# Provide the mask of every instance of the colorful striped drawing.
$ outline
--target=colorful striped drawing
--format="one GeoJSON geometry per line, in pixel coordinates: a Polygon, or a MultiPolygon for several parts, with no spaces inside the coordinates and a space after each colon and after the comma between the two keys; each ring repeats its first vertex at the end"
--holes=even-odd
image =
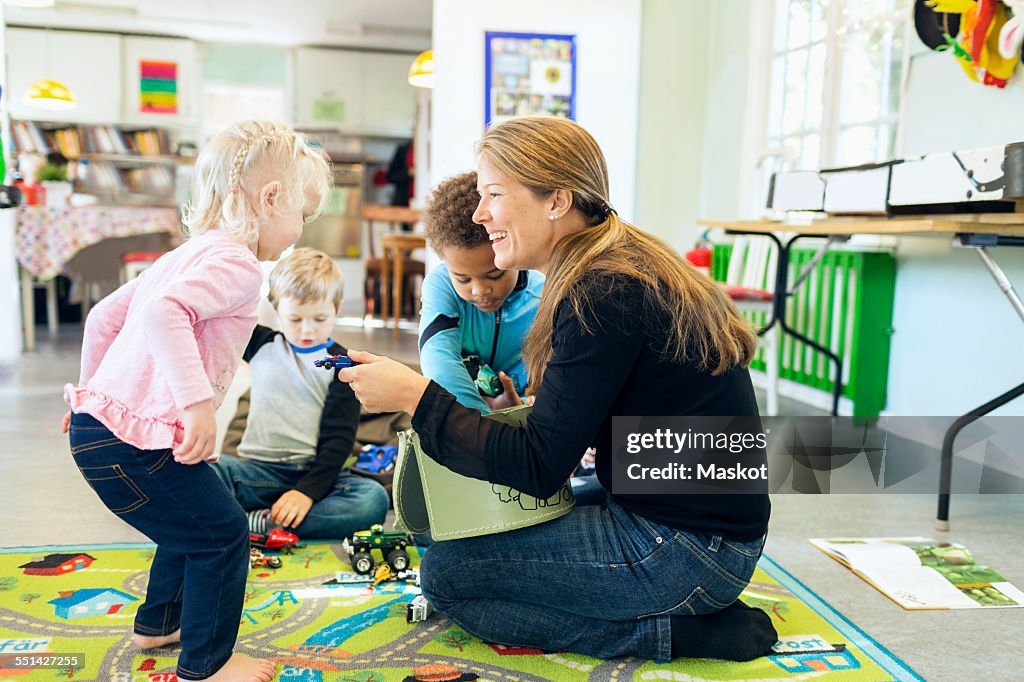
{"type": "Polygon", "coordinates": [[[173,114],[178,113],[177,78],[177,62],[140,60],[139,64],[140,72],[139,90],[140,100],[140,111],[144,113],[173,114]]]}

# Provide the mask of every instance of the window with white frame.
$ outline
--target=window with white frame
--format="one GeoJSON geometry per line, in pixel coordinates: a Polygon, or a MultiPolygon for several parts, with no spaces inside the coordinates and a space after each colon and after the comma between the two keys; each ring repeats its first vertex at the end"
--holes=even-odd
{"type": "Polygon", "coordinates": [[[793,167],[809,169],[854,165],[891,158],[895,151],[905,21],[909,13],[908,0],[774,0],[774,22],[769,113],[766,141],[770,149],[784,149],[793,167]]]}

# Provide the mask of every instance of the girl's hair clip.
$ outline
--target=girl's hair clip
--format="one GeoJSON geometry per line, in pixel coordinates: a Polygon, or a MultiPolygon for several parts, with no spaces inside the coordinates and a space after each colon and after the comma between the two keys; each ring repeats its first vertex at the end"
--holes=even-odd
{"type": "Polygon", "coordinates": [[[231,185],[230,188],[230,193],[235,194],[237,194],[239,190],[238,185],[231,185]]]}

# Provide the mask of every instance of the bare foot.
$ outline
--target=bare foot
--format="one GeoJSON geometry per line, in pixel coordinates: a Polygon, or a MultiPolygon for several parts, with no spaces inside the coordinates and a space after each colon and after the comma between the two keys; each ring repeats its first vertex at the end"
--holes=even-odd
{"type": "Polygon", "coordinates": [[[206,680],[210,682],[268,682],[276,675],[276,664],[272,661],[252,658],[244,654],[234,653],[226,664],[206,680]]]}
{"type": "Polygon", "coordinates": [[[134,642],[137,647],[145,649],[157,648],[173,644],[180,642],[180,628],[169,634],[161,636],[148,636],[135,633],[133,637],[134,642]]]}

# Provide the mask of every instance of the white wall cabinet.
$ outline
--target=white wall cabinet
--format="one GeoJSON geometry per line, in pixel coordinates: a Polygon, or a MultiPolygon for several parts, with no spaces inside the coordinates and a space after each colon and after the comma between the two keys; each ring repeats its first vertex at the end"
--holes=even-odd
{"type": "Polygon", "coordinates": [[[121,37],[116,35],[25,29],[6,29],[7,68],[9,76],[4,96],[11,118],[82,123],[108,123],[121,120],[121,37]],[[45,78],[56,80],[67,86],[78,103],[77,109],[52,111],[37,108],[23,103],[22,98],[33,82],[45,78]]]}
{"type": "Polygon", "coordinates": [[[415,56],[405,55],[365,53],[363,59],[364,125],[367,129],[399,132],[411,136],[415,123],[417,88],[408,84],[408,70],[415,56]]]}
{"type": "Polygon", "coordinates": [[[312,48],[298,48],[296,52],[297,124],[302,127],[338,127],[346,129],[357,129],[363,126],[362,53],[312,48]]]}
{"type": "Polygon", "coordinates": [[[302,127],[330,127],[356,134],[412,136],[415,112],[415,89],[407,83],[407,70],[414,56],[357,52],[315,48],[297,48],[296,53],[297,126],[302,127]]]}

